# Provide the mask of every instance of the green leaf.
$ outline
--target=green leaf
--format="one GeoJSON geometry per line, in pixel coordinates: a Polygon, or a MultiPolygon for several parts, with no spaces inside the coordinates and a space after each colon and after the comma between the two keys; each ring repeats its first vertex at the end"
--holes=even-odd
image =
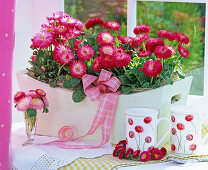
{"type": "Polygon", "coordinates": [[[177,71],[176,70],[176,74],[180,77],[178,78],[184,79],[185,77],[185,76],[181,74],[177,71]]]}
{"type": "Polygon", "coordinates": [[[48,109],[44,104],[43,113],[48,113],[50,111],[48,109]]]}
{"type": "Polygon", "coordinates": [[[74,87],[72,84],[71,80],[65,80],[63,84],[63,86],[64,88],[73,89],[74,87]]]}
{"type": "Polygon", "coordinates": [[[37,111],[33,109],[27,109],[27,113],[28,117],[32,117],[37,115],[37,111]]]}
{"type": "Polygon", "coordinates": [[[128,94],[133,90],[132,87],[123,86],[122,88],[122,92],[125,94],[128,94]]]}
{"type": "Polygon", "coordinates": [[[81,81],[81,79],[80,78],[76,78],[72,77],[71,79],[71,83],[73,87],[74,87],[80,83],[81,81]]]}
{"type": "Polygon", "coordinates": [[[150,84],[149,82],[145,82],[142,86],[143,88],[147,88],[151,85],[150,84]]]}
{"type": "Polygon", "coordinates": [[[77,90],[73,92],[72,98],[75,103],[81,102],[86,96],[86,95],[83,90],[77,90]]]}
{"type": "Polygon", "coordinates": [[[96,41],[96,37],[95,39],[94,35],[91,35],[88,39],[88,44],[92,46],[94,46],[96,41]]]}
{"type": "Polygon", "coordinates": [[[52,81],[48,83],[50,84],[49,85],[52,87],[57,87],[57,82],[56,81],[52,81]]]}
{"type": "Polygon", "coordinates": [[[168,82],[168,83],[172,85],[173,83],[172,79],[168,78],[166,78],[168,82]]]}

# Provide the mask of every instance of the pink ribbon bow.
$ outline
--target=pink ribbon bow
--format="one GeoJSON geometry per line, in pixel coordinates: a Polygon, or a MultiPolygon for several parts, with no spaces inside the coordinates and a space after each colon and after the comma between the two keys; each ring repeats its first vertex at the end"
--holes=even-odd
{"type": "Polygon", "coordinates": [[[97,111],[89,131],[84,135],[76,138],[75,139],[71,139],[72,135],[73,137],[74,132],[70,126],[65,126],[60,129],[58,134],[59,136],[59,140],[47,143],[48,144],[54,143],[60,147],[62,148],[69,149],[79,149],[88,148],[90,149],[97,148],[101,147],[108,142],[110,138],[110,134],[112,126],[114,114],[116,109],[118,99],[120,92],[116,92],[120,86],[121,84],[119,80],[116,77],[112,76],[111,72],[102,69],[99,77],[90,75],[87,74],[83,76],[82,80],[85,94],[93,101],[98,100],[100,97],[100,100],[97,111]],[[100,126],[102,126],[102,140],[100,144],[98,145],[92,145],[86,144],[74,145],[67,142],[71,141],[74,141],[88,135],[92,135],[97,129],[100,126]],[[65,134],[68,133],[68,135],[65,134]]]}

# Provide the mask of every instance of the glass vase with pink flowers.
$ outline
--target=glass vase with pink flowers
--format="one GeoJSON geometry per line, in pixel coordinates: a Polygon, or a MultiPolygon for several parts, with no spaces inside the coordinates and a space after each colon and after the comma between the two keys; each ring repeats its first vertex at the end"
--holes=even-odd
{"type": "Polygon", "coordinates": [[[23,146],[27,145],[31,145],[36,143],[34,139],[35,134],[36,118],[37,114],[37,110],[42,110],[43,113],[48,113],[48,108],[47,108],[49,105],[48,101],[46,97],[46,93],[42,90],[41,89],[37,89],[35,90],[31,90],[27,93],[23,92],[24,91],[19,91],[15,94],[14,99],[15,107],[16,107],[18,111],[23,111],[24,113],[25,123],[26,129],[27,139],[23,145],[23,146]]]}

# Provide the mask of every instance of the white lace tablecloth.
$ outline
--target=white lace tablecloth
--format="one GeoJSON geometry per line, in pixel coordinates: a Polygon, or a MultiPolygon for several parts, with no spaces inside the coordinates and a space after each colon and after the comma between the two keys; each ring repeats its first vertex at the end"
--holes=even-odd
{"type": "MultiPolygon", "coordinates": [[[[113,149],[109,143],[105,147],[98,149],[61,149],[55,146],[51,145],[47,145],[41,146],[42,145],[26,146],[22,147],[22,143],[26,140],[26,136],[24,132],[24,123],[13,124],[12,145],[12,170],[55,170],[63,166],[68,164],[81,157],[84,158],[92,158],[100,156],[106,154],[112,154],[113,149]]],[[[169,162],[159,163],[153,164],[143,165],[128,167],[123,167],[118,169],[138,169],[145,170],[149,169],[160,170],[164,169],[171,170],[177,170],[186,169],[188,170],[193,169],[208,170],[208,162],[199,163],[179,164],[171,161],[169,162]]],[[[36,136],[37,141],[41,142],[45,141],[46,142],[53,139],[48,137],[40,137],[36,136]]]]}

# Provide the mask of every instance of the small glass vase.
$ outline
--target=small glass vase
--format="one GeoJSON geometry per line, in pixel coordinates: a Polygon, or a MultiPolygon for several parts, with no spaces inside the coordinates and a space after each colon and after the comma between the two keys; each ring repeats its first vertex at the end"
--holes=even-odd
{"type": "Polygon", "coordinates": [[[25,113],[25,124],[26,130],[27,140],[21,145],[25,146],[37,144],[37,143],[34,138],[35,134],[36,120],[36,116],[33,116],[29,117],[26,111],[25,113]]]}

